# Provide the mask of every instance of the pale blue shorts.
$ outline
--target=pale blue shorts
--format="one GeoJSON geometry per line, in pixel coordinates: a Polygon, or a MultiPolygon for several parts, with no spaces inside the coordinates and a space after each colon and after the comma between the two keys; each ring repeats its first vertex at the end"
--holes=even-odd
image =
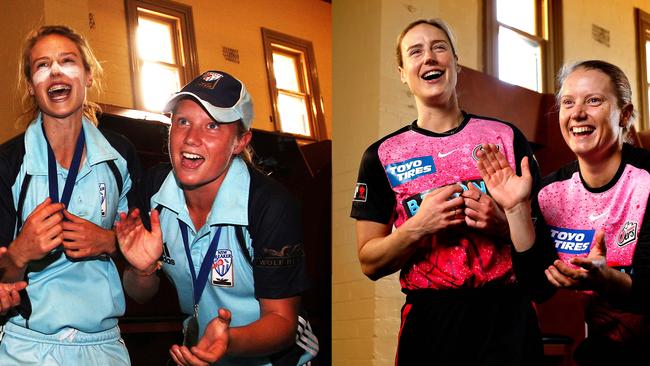
{"type": "Polygon", "coordinates": [[[8,322],[0,334],[0,366],[24,366],[28,365],[41,366],[79,365],[88,366],[130,366],[130,361],[127,349],[121,337],[119,327],[96,333],[85,333],[72,328],[68,328],[51,335],[42,334],[13,324],[8,322]]]}

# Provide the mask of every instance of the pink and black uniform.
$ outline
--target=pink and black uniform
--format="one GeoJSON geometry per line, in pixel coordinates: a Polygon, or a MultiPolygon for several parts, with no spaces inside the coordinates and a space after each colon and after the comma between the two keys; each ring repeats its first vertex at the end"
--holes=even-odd
{"type": "MultiPolygon", "coordinates": [[[[650,218],[647,214],[650,194],[650,152],[626,144],[623,148],[623,157],[620,167],[610,182],[599,188],[589,188],[582,179],[577,162],[573,162],[545,178],[533,204],[536,221],[537,241],[531,250],[520,254],[515,260],[522,270],[533,271],[543,275],[543,269],[550,265],[553,255],[548,253],[554,249],[560,259],[568,263],[571,258],[578,256],[586,257],[589,253],[592,242],[598,230],[604,230],[607,250],[606,258],[608,266],[629,274],[632,278],[632,299],[605,299],[590,291],[584,293],[587,306],[585,315],[588,326],[588,340],[575,356],[584,357],[589,353],[599,358],[592,361],[584,360],[584,364],[604,363],[603,356],[598,350],[605,346],[612,361],[618,363],[623,361],[622,357],[634,359],[632,355],[647,357],[648,353],[645,349],[650,342],[650,322],[647,316],[650,292],[650,218]],[[612,357],[618,348],[620,355],[612,357]]],[[[545,286],[549,286],[547,281],[540,276],[535,279],[545,286]]],[[[533,278],[531,273],[522,273],[522,277],[533,278]]]]}
{"type": "MultiPolygon", "coordinates": [[[[512,246],[505,232],[503,237],[492,236],[464,225],[426,238],[417,251],[401,270],[399,283],[408,297],[402,311],[402,321],[397,359],[398,364],[415,364],[425,357],[444,364],[450,362],[479,365],[495,362],[501,365],[536,365],[542,352],[535,314],[528,295],[518,289],[511,258],[512,246]]],[[[435,133],[418,127],[417,121],[377,141],[366,150],[361,163],[351,214],[352,218],[400,226],[416,213],[423,198],[431,191],[452,184],[460,184],[465,190],[472,186],[488,194],[476,165],[478,152],[484,143],[497,144],[511,165],[519,171],[520,161],[525,156],[529,156],[536,181],[540,179],[530,148],[522,133],[511,124],[489,118],[465,114],[461,126],[445,133],[435,133]]]]}

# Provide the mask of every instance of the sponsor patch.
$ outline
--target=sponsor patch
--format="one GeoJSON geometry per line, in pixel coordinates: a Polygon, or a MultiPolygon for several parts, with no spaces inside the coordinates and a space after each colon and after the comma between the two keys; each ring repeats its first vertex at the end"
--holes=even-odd
{"type": "Polygon", "coordinates": [[[232,287],[234,283],[233,268],[233,258],[231,250],[227,249],[218,249],[215,254],[213,261],[211,272],[211,279],[212,285],[224,287],[232,287]]]}
{"type": "Polygon", "coordinates": [[[555,244],[556,249],[558,253],[563,253],[572,255],[587,254],[589,253],[591,242],[593,241],[595,230],[586,230],[572,229],[549,226],[551,232],[551,236],[555,244]]]}
{"type": "MultiPolygon", "coordinates": [[[[410,218],[416,214],[422,201],[426,195],[435,190],[443,187],[439,187],[427,190],[409,197],[401,202],[404,208],[408,217],[410,218]]],[[[475,180],[469,180],[456,183],[465,191],[471,186],[479,190],[484,194],[489,195],[484,181],[480,179],[475,180]]],[[[455,193],[448,199],[452,199],[458,197],[461,193],[455,193]]]]}
{"type": "Polygon", "coordinates": [[[101,216],[105,218],[107,210],[106,191],[106,187],[105,183],[99,183],[99,191],[100,199],[101,205],[100,203],[101,216]]]}
{"type": "MultiPolygon", "coordinates": [[[[481,143],[474,148],[472,152],[472,156],[474,160],[478,161],[479,159],[476,152],[484,150],[483,149],[483,147],[481,143]]],[[[499,151],[501,150],[501,146],[500,144],[496,144],[497,151],[499,151]]]]}
{"type": "Polygon", "coordinates": [[[198,86],[208,89],[214,89],[217,84],[222,77],[223,79],[223,75],[220,74],[215,72],[206,72],[201,76],[201,80],[198,82],[198,86]]]}
{"type": "Polygon", "coordinates": [[[637,231],[638,223],[630,221],[627,221],[617,235],[617,246],[624,246],[635,241],[637,238],[637,231]]]}
{"type": "Polygon", "coordinates": [[[357,183],[355,189],[355,191],[353,201],[360,202],[366,202],[367,198],[367,185],[364,183],[357,183]]]}
{"type": "Polygon", "coordinates": [[[277,250],[270,248],[264,248],[261,258],[256,257],[253,262],[255,266],[264,267],[276,267],[293,266],[299,263],[304,258],[304,252],[302,244],[297,244],[295,245],[284,245],[281,249],[277,250]]]}
{"type": "Polygon", "coordinates": [[[436,168],[432,156],[424,156],[422,157],[418,157],[403,161],[390,164],[384,167],[392,187],[395,187],[415,179],[422,176],[432,174],[436,172],[436,168]]]}

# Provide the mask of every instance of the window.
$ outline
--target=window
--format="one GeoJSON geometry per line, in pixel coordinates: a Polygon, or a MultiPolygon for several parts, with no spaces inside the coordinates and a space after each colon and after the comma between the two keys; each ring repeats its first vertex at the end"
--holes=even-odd
{"type": "Polygon", "coordinates": [[[273,113],[273,119],[276,130],[296,136],[303,139],[316,140],[324,139],[326,137],[324,125],[323,111],[318,82],[313,47],[311,42],[262,28],[262,33],[273,113]]]}
{"type": "Polygon", "coordinates": [[[485,71],[489,74],[497,77],[501,80],[539,92],[553,93],[555,88],[555,74],[561,64],[561,39],[560,35],[561,13],[561,7],[560,0],[484,0],[485,71]]]}
{"type": "Polygon", "coordinates": [[[638,66],[639,71],[640,103],[639,109],[641,116],[638,125],[640,131],[650,128],[649,120],[650,94],[650,15],[637,8],[635,10],[637,29],[637,52],[639,61],[638,66]]]}
{"type": "Polygon", "coordinates": [[[198,73],[191,7],[169,1],[157,0],[126,0],[127,23],[130,43],[132,79],[134,87],[134,103],[136,108],[155,112],[160,112],[169,96],[195,77],[198,73]]]}

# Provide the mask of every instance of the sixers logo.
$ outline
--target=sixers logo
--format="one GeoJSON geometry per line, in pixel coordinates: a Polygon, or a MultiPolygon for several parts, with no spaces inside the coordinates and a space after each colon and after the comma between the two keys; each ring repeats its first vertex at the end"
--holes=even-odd
{"type": "Polygon", "coordinates": [[[637,222],[627,221],[623,227],[620,231],[617,236],[617,246],[623,246],[632,242],[637,239],[637,226],[638,228],[637,222]]]}
{"type": "Polygon", "coordinates": [[[395,187],[415,179],[419,177],[435,173],[436,171],[432,156],[424,156],[410,159],[400,162],[389,164],[384,167],[392,187],[395,187]]]}
{"type": "MultiPolygon", "coordinates": [[[[475,161],[478,161],[479,159],[477,155],[478,151],[482,151],[483,150],[483,146],[481,143],[474,148],[472,152],[472,156],[475,161]]],[[[497,151],[501,151],[501,145],[499,144],[496,145],[497,151]]]]}

